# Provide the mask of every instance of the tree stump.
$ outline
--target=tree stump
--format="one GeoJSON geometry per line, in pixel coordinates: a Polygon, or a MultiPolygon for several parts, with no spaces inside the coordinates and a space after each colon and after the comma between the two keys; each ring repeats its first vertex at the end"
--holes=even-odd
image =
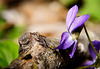
{"type": "Polygon", "coordinates": [[[71,59],[69,56],[70,48],[69,48],[65,50],[55,50],[55,47],[59,45],[60,43],[60,39],[51,39],[47,37],[43,36],[36,32],[32,33],[29,32],[25,33],[21,36],[20,36],[18,41],[20,46],[19,49],[19,57],[11,62],[11,64],[4,69],[73,69],[79,67],[84,61],[85,60],[90,57],[86,55],[85,56],[84,52],[80,52],[80,50],[81,49],[77,48],[73,58],[71,59]]]}

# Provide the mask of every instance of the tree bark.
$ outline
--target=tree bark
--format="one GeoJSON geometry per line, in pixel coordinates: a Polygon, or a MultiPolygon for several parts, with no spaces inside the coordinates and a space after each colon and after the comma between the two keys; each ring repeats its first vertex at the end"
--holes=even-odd
{"type": "Polygon", "coordinates": [[[85,60],[90,57],[86,55],[85,55],[83,51],[82,53],[78,47],[75,53],[73,58],[71,60],[70,56],[69,58],[70,48],[65,50],[55,50],[55,47],[59,45],[60,43],[60,39],[51,39],[47,37],[43,36],[36,32],[32,33],[28,32],[26,33],[25,33],[21,36],[20,36],[18,41],[20,46],[19,49],[19,57],[13,61],[12,61],[10,65],[5,68],[6,69],[73,69],[79,67],[84,61],[85,60]]]}

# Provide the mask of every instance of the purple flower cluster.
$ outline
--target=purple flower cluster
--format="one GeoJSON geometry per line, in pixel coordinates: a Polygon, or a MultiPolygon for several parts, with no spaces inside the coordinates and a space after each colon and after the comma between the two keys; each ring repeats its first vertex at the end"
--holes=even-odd
{"type": "Polygon", "coordinates": [[[75,52],[76,49],[77,48],[77,39],[78,37],[73,38],[72,36],[73,31],[75,31],[77,28],[79,32],[82,30],[84,23],[88,20],[89,17],[90,17],[88,13],[87,15],[79,16],[79,17],[75,18],[77,14],[78,11],[78,6],[77,5],[74,6],[68,11],[68,13],[67,13],[67,17],[66,17],[66,25],[67,25],[67,30],[68,30],[68,32],[64,32],[61,37],[60,45],[54,49],[67,49],[67,48],[71,47],[71,51],[70,54],[69,54],[70,58],[72,58],[75,52]],[[79,28],[79,29],[78,29],[79,28]]]}
{"type": "MultiPolygon", "coordinates": [[[[85,62],[83,65],[84,66],[88,66],[94,64],[96,62],[96,58],[97,58],[95,53],[93,49],[89,43],[89,47],[88,45],[89,49],[89,51],[92,58],[92,60],[90,61],[85,62]]],[[[96,40],[91,42],[93,43],[93,44],[97,52],[98,53],[99,53],[100,47],[100,42],[96,40]]],[[[94,67],[89,67],[91,68],[86,68],[89,69],[94,69],[94,67]]],[[[100,59],[98,60],[100,61],[100,59]]],[[[99,62],[99,63],[100,63],[100,62],[99,62]]]]}
{"type": "MultiPolygon", "coordinates": [[[[69,54],[70,58],[72,58],[74,54],[77,47],[77,43],[78,41],[77,40],[82,29],[83,29],[83,25],[85,29],[84,23],[88,20],[89,16],[90,18],[89,14],[77,17],[78,18],[75,18],[77,14],[78,10],[78,6],[76,5],[72,7],[68,12],[66,18],[66,23],[68,32],[63,32],[61,38],[60,45],[55,48],[56,49],[64,49],[71,48],[71,52],[69,54]],[[74,38],[73,36],[74,33],[74,38]]],[[[82,66],[85,66],[94,65],[96,68],[99,67],[100,67],[100,53],[99,55],[100,49],[100,42],[96,40],[91,42],[91,40],[89,40],[91,44],[88,45],[90,46],[88,46],[90,54],[92,58],[92,60],[90,60],[84,63],[82,66]]],[[[93,66],[89,68],[86,69],[94,69],[94,67],[93,66]]],[[[85,31],[87,35],[88,37],[88,39],[90,39],[88,34],[87,33],[87,31],[85,31]]]]}

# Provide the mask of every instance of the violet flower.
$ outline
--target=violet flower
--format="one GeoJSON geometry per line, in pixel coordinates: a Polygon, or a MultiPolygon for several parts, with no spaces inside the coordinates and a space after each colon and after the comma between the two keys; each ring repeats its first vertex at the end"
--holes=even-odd
{"type": "MultiPolygon", "coordinates": [[[[78,11],[78,6],[76,5],[71,8],[68,12],[67,14],[67,17],[66,17],[66,25],[67,25],[67,30],[68,30],[68,32],[64,32],[64,33],[63,32],[61,37],[60,45],[54,49],[67,49],[68,48],[71,47],[71,51],[69,55],[71,59],[73,56],[77,46],[77,38],[79,37],[76,35],[76,32],[75,32],[75,38],[73,38],[72,33],[73,33],[73,31],[78,31],[78,33],[80,33],[83,27],[83,25],[87,21],[89,17],[89,14],[85,15],[75,18],[77,14],[78,11]]],[[[79,35],[79,34],[78,35],[79,35]]]]}
{"type": "MultiPolygon", "coordinates": [[[[89,45],[88,48],[89,46],[89,51],[92,58],[92,60],[90,61],[85,62],[82,66],[88,66],[94,64],[96,61],[96,54],[95,53],[90,43],[89,45]]],[[[93,44],[97,52],[98,53],[99,53],[100,47],[100,42],[96,40],[91,42],[93,43],[93,44]]],[[[100,67],[100,57],[97,61],[99,61],[99,62],[98,64],[97,62],[95,66],[99,65],[100,67]]],[[[92,67],[86,69],[94,69],[93,65],[92,67]]]]}

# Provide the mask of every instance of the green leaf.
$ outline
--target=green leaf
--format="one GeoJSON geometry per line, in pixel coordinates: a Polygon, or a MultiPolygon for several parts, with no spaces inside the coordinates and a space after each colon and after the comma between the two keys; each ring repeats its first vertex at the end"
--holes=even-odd
{"type": "Polygon", "coordinates": [[[4,68],[5,67],[9,64],[10,64],[10,62],[18,57],[18,45],[11,40],[7,40],[5,41],[1,41],[0,44],[0,67],[4,68]]]}

